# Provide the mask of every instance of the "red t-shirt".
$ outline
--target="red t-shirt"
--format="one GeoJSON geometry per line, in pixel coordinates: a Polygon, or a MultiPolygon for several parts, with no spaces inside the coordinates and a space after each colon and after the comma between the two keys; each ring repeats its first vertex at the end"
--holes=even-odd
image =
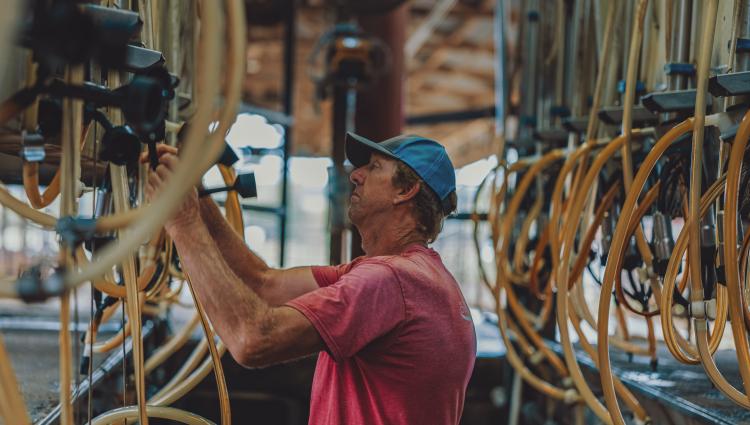
{"type": "Polygon", "coordinates": [[[319,355],[312,389],[310,425],[362,425],[366,424],[457,425],[462,412],[465,393],[476,357],[476,339],[470,314],[457,283],[434,250],[414,244],[398,256],[361,257],[346,265],[312,268],[320,288],[286,303],[304,314],[317,330],[327,346],[327,350],[319,355]]]}

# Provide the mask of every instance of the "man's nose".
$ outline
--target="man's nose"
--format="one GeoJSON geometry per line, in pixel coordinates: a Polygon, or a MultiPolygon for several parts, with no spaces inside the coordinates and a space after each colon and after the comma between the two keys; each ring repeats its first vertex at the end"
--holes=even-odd
{"type": "Polygon", "coordinates": [[[364,175],[364,167],[360,167],[353,170],[350,175],[350,180],[353,184],[357,185],[361,185],[363,183],[364,175]]]}

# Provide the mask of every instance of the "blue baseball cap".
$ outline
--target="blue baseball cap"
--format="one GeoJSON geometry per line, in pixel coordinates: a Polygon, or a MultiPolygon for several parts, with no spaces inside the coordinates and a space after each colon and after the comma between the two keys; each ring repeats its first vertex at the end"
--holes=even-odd
{"type": "Polygon", "coordinates": [[[449,195],[456,190],[456,181],[455,170],[444,147],[434,140],[414,135],[400,135],[378,143],[351,132],[346,134],[346,155],[350,162],[357,168],[365,165],[369,162],[372,152],[377,152],[385,156],[399,160],[411,168],[437,196],[441,203],[445,214],[451,213],[449,195]]]}

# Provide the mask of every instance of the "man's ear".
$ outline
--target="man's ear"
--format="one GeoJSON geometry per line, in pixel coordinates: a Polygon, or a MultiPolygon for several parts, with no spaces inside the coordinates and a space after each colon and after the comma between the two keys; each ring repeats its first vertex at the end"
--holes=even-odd
{"type": "Polygon", "coordinates": [[[414,198],[418,194],[421,187],[421,183],[417,182],[408,189],[400,189],[394,198],[393,203],[395,205],[401,204],[409,201],[414,198]]]}

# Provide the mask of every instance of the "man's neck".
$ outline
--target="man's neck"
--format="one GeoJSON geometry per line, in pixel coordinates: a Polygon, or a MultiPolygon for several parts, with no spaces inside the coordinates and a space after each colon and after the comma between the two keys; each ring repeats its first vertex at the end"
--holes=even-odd
{"type": "Polygon", "coordinates": [[[383,220],[373,219],[369,220],[365,225],[358,227],[362,238],[362,246],[364,251],[368,257],[399,254],[412,245],[419,244],[423,246],[427,245],[425,238],[416,231],[416,221],[409,215],[400,216],[399,215],[383,220]]]}

